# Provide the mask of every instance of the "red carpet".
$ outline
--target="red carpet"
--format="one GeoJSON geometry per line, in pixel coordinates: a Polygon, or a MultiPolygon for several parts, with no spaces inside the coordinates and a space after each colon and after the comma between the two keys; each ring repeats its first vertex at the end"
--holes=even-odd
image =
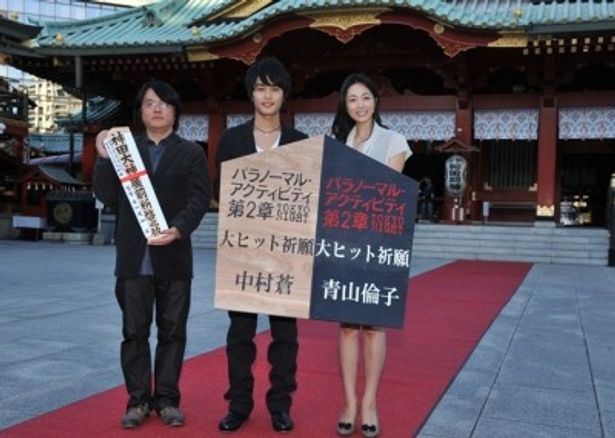
{"type": "MultiPolygon", "coordinates": [[[[388,330],[388,356],[379,394],[379,411],[383,437],[409,437],[417,432],[452,380],[461,368],[486,330],[515,291],[531,267],[528,263],[458,261],[421,275],[412,279],[404,330],[388,330]]],[[[25,422],[0,432],[0,437],[111,437],[115,436],[148,437],[185,436],[196,437],[223,436],[217,432],[217,423],[227,410],[222,395],[226,387],[226,365],[224,348],[187,360],[182,377],[183,408],[187,421],[186,427],[172,430],[161,423],[154,414],[139,430],[123,431],[119,425],[126,396],[124,387],[118,387],[25,422]]],[[[312,438],[335,436],[335,425],[343,402],[341,384],[337,366],[337,324],[302,320],[300,326],[299,389],[295,395],[292,413],[297,429],[287,436],[312,438]]],[[[258,336],[258,358],[255,366],[256,386],[255,397],[256,407],[247,425],[232,436],[245,437],[281,436],[272,431],[264,404],[268,367],[265,354],[269,336],[267,332],[258,336]]]]}

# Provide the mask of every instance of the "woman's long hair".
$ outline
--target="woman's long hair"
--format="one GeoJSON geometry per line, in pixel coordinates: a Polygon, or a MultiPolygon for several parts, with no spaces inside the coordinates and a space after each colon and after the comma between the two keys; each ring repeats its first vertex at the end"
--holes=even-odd
{"type": "Polygon", "coordinates": [[[383,126],[379,112],[379,105],[380,99],[377,87],[373,81],[366,75],[362,73],[354,73],[347,77],[342,84],[339,94],[337,110],[331,130],[334,137],[341,142],[346,142],[347,138],[355,123],[348,113],[346,102],[346,98],[350,87],[355,84],[359,83],[367,87],[372,94],[375,100],[375,106],[373,116],[374,122],[381,126],[383,126]]]}

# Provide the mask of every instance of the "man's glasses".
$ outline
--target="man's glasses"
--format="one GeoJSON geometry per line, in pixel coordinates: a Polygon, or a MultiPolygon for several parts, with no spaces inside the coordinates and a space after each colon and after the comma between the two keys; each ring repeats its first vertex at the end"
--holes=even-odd
{"type": "Polygon", "coordinates": [[[170,104],[161,100],[151,100],[147,99],[149,100],[144,100],[142,103],[142,107],[146,109],[152,109],[156,107],[161,110],[165,110],[171,106],[170,104]]]}

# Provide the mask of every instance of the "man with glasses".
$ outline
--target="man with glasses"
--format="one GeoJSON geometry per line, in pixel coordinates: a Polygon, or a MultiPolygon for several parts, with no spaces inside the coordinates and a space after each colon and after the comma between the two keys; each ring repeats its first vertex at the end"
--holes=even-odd
{"type": "Polygon", "coordinates": [[[186,326],[190,302],[192,271],[192,252],[190,236],[199,224],[208,207],[210,196],[210,188],[204,152],[200,146],[183,139],[176,135],[181,109],[179,95],[168,83],[152,79],[141,88],[135,101],[134,124],[144,133],[134,137],[169,228],[159,236],[146,240],[134,213],[111,163],[103,143],[109,131],[102,131],[95,140],[99,156],[96,163],[94,189],[97,198],[107,205],[116,205],[117,211],[116,252],[116,297],[122,312],[123,328],[123,341],[121,345],[121,364],[129,399],[122,423],[123,428],[136,428],[144,422],[153,408],[164,423],[174,427],[184,425],[184,416],[179,409],[180,395],[178,384],[186,345],[186,326]],[[155,309],[158,341],[155,354],[154,387],[152,392],[149,336],[155,309]]]}

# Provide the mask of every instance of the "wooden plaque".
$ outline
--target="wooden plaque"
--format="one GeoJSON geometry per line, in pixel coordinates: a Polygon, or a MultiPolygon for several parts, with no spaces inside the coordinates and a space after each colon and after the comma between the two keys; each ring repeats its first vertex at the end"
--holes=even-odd
{"type": "Polygon", "coordinates": [[[230,310],[304,318],[322,319],[383,326],[400,327],[403,323],[418,186],[416,182],[328,137],[320,136],[290,144],[267,152],[234,159],[222,164],[216,274],[215,307],[230,310]]]}

